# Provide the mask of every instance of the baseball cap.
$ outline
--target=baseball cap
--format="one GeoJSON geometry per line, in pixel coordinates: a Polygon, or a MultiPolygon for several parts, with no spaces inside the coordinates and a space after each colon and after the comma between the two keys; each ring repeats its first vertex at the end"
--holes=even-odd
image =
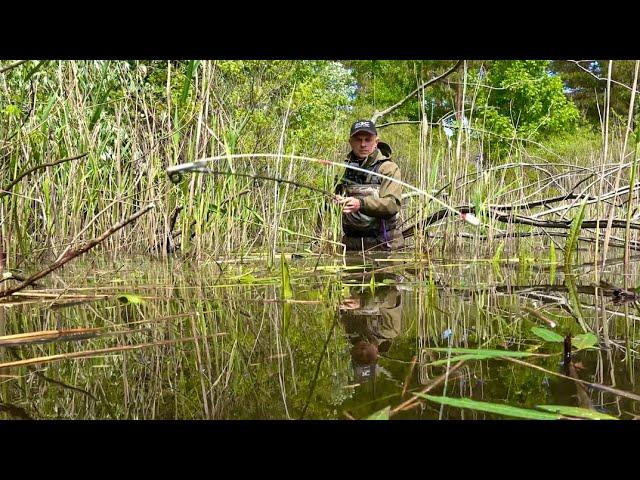
{"type": "Polygon", "coordinates": [[[357,133],[363,131],[377,136],[377,131],[374,123],[370,120],[358,120],[352,124],[350,132],[350,137],[357,133]]]}

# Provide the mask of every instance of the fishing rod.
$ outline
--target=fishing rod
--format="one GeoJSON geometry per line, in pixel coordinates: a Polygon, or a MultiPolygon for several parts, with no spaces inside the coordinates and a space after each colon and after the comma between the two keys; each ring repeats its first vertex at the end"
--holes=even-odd
{"type": "Polygon", "coordinates": [[[335,194],[323,189],[309,185],[297,182],[276,177],[264,176],[264,175],[240,173],[233,171],[228,171],[214,170],[207,167],[198,166],[193,168],[183,169],[176,171],[169,172],[169,169],[167,169],[170,178],[172,182],[177,183],[177,179],[182,172],[205,173],[214,175],[229,176],[236,176],[259,180],[267,180],[279,183],[284,183],[316,192],[335,200],[337,197],[335,194]]]}
{"type": "MultiPolygon", "coordinates": [[[[325,166],[333,165],[376,176],[398,184],[428,198],[430,200],[442,206],[442,207],[455,214],[471,225],[477,226],[481,224],[480,220],[471,213],[464,213],[449,205],[424,190],[397,179],[370,170],[340,162],[340,163],[327,160],[310,157],[294,155],[270,154],[231,154],[204,158],[193,162],[189,162],[172,166],[167,168],[167,172],[170,177],[183,172],[192,172],[213,173],[217,171],[209,169],[207,164],[216,161],[227,159],[254,158],[281,159],[285,157],[287,158],[321,164],[325,166]]],[[[265,179],[287,183],[295,184],[295,182],[269,177],[265,179]]],[[[227,172],[227,174],[250,177],[257,177],[254,175],[244,174],[240,174],[233,172],[227,172]]],[[[324,194],[328,194],[328,192],[308,186],[303,187],[320,191],[324,194]]],[[[334,198],[335,194],[329,194],[334,198]]]]}

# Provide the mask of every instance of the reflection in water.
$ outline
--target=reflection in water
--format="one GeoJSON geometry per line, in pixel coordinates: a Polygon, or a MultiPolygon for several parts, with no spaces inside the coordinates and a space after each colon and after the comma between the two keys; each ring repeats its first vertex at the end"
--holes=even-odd
{"type": "MultiPolygon", "coordinates": [[[[350,351],[354,369],[356,383],[363,383],[373,380],[380,373],[391,375],[378,364],[379,353],[387,353],[393,340],[401,332],[403,307],[401,294],[397,286],[383,284],[372,287],[351,287],[349,296],[344,299],[340,306],[340,318],[350,341],[353,346],[350,351]]],[[[387,280],[397,281],[399,277],[394,275],[380,275],[375,282],[387,280]]],[[[363,275],[363,283],[367,276],[363,275]]]]}
{"type": "MultiPolygon", "coordinates": [[[[529,408],[545,404],[589,407],[622,418],[633,418],[640,414],[639,402],[632,396],[621,396],[592,386],[599,383],[637,395],[640,314],[630,295],[640,276],[640,263],[633,264],[632,274],[625,285],[621,265],[610,265],[604,277],[612,285],[596,283],[590,274],[551,276],[544,266],[456,261],[409,262],[391,258],[358,257],[344,266],[342,258],[296,259],[290,263],[293,301],[283,301],[280,272],[254,260],[219,265],[127,259],[115,264],[107,260],[88,266],[79,262],[69,266],[46,286],[56,292],[51,299],[15,299],[0,306],[0,418],[232,419],[237,418],[363,418],[387,406],[396,407],[445,373],[448,354],[433,348],[479,348],[541,353],[548,356],[523,358],[524,365],[501,359],[467,359],[449,380],[428,393],[529,408]],[[563,364],[563,345],[537,337],[534,327],[548,329],[562,336],[583,334],[580,321],[599,338],[594,349],[573,350],[571,363],[563,364]],[[145,302],[124,305],[116,297],[124,293],[140,296],[145,302]],[[556,374],[591,382],[582,385],[556,374]]],[[[399,412],[394,418],[504,418],[471,410],[444,407],[424,401],[418,407],[399,412]]]]}

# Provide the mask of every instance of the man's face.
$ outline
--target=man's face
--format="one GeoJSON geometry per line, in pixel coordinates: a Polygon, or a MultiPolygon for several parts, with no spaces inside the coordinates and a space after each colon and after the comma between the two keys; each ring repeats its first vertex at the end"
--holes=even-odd
{"type": "Polygon", "coordinates": [[[375,151],[377,147],[378,143],[378,137],[372,134],[365,132],[358,132],[351,137],[349,141],[351,147],[355,155],[359,158],[365,158],[375,151]]]}

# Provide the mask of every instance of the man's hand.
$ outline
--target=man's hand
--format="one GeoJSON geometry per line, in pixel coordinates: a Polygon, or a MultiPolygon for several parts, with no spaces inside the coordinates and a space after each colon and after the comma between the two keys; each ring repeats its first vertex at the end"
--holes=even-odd
{"type": "Polygon", "coordinates": [[[355,213],[359,211],[361,207],[361,203],[359,199],[352,197],[343,197],[339,195],[336,195],[336,200],[339,204],[343,205],[343,213],[355,213]]]}

